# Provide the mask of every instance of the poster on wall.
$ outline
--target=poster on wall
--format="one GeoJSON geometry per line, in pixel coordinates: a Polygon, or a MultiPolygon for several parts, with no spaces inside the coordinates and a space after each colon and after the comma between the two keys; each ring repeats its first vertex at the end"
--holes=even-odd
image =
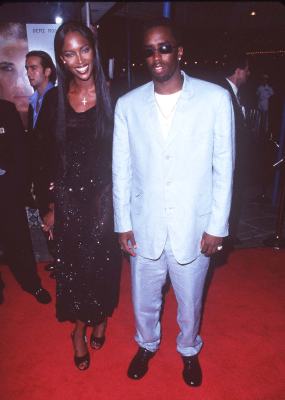
{"type": "Polygon", "coordinates": [[[54,37],[57,29],[59,25],[55,24],[28,24],[26,25],[28,45],[29,51],[36,50],[41,50],[47,52],[51,57],[55,64],[54,47],[54,37]]]}
{"type": "Polygon", "coordinates": [[[0,98],[8,100],[14,103],[20,115],[25,127],[27,126],[27,118],[29,101],[29,97],[33,94],[33,90],[28,80],[25,68],[25,57],[28,52],[32,50],[43,50],[50,54],[54,61],[54,56],[53,43],[56,30],[59,25],[53,24],[26,24],[9,22],[11,23],[0,23],[0,98]]]}

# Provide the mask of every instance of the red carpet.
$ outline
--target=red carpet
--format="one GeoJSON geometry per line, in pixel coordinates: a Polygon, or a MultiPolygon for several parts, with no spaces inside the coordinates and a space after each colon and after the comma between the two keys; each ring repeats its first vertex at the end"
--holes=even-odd
{"type": "MultiPolygon", "coordinates": [[[[120,304],[109,324],[107,342],[101,351],[91,353],[91,365],[88,371],[80,372],[74,367],[69,323],[60,324],[55,320],[54,303],[42,306],[30,295],[21,290],[11,275],[7,267],[1,266],[2,277],[6,286],[4,292],[5,302],[0,307],[1,337],[0,358],[0,400],[156,400],[160,399],[195,400],[285,400],[285,252],[268,249],[250,249],[237,251],[231,255],[228,264],[216,269],[208,293],[201,332],[205,344],[200,356],[204,377],[203,385],[199,388],[188,388],[181,378],[182,362],[175,348],[175,340],[178,330],[175,319],[176,306],[172,290],[167,294],[163,323],[163,338],[160,351],[151,361],[149,373],[140,381],[132,381],[125,375],[128,365],[137,348],[133,340],[134,324],[130,293],[130,277],[127,262],[123,269],[120,304]]],[[[54,294],[55,283],[43,269],[43,263],[38,268],[45,286],[54,294]]]]}

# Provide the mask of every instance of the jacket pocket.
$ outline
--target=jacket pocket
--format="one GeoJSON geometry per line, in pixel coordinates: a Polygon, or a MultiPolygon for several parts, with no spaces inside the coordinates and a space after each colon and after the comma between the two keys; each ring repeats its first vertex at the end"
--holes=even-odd
{"type": "Polygon", "coordinates": [[[209,211],[200,211],[198,214],[199,218],[200,217],[206,216],[211,214],[211,210],[209,211]]]}
{"type": "Polygon", "coordinates": [[[143,203],[143,193],[141,192],[137,192],[132,196],[131,205],[132,210],[135,214],[139,214],[141,211],[143,203]]]}

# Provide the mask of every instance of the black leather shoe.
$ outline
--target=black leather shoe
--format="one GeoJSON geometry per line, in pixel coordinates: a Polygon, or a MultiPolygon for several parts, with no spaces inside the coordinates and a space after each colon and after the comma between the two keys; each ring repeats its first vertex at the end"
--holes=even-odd
{"type": "Polygon", "coordinates": [[[55,262],[54,264],[53,262],[48,264],[44,267],[45,271],[50,271],[48,272],[54,271],[56,267],[55,264],[55,262]]]}
{"type": "Polygon", "coordinates": [[[51,302],[51,297],[48,291],[45,289],[41,287],[38,288],[31,292],[31,294],[35,297],[37,301],[43,304],[47,304],[51,302]]]}
{"type": "Polygon", "coordinates": [[[155,355],[155,352],[148,351],[147,349],[139,347],[139,348],[135,356],[131,362],[129,366],[127,374],[129,378],[134,379],[140,379],[145,375],[148,370],[148,363],[151,358],[155,355]]]}
{"type": "Polygon", "coordinates": [[[183,378],[186,384],[190,386],[195,387],[200,386],[202,382],[202,373],[198,358],[198,354],[193,356],[182,356],[182,358],[184,365],[183,374],[183,378]]]}

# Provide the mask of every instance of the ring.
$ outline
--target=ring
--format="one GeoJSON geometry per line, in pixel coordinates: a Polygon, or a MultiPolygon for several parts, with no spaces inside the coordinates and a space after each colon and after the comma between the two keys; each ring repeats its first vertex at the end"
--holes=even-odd
{"type": "Polygon", "coordinates": [[[219,246],[217,246],[217,250],[219,251],[223,249],[223,246],[221,245],[219,246]]]}
{"type": "Polygon", "coordinates": [[[46,226],[43,224],[41,224],[41,228],[44,228],[46,226]]]}

